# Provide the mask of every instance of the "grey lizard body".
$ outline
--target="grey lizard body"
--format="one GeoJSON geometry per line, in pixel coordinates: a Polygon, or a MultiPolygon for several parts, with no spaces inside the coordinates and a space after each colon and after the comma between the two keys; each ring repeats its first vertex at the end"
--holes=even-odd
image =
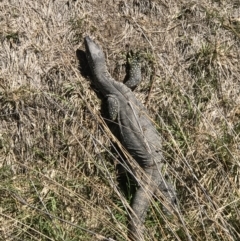
{"type": "Polygon", "coordinates": [[[145,219],[151,196],[159,189],[169,203],[174,205],[176,198],[175,192],[171,185],[163,178],[161,171],[163,163],[161,138],[149,117],[148,111],[141,102],[137,100],[130,88],[136,85],[136,83],[140,81],[141,77],[140,67],[136,63],[130,70],[130,78],[125,84],[116,81],[112,78],[107,70],[104,54],[101,48],[87,36],[84,40],[86,50],[86,54],[91,71],[93,75],[93,83],[96,87],[107,99],[109,115],[112,121],[117,122],[120,131],[120,141],[130,154],[143,169],[146,175],[143,181],[143,185],[138,188],[134,197],[132,205],[133,214],[131,216],[130,226],[131,236],[133,240],[143,240],[143,227],[142,225],[145,219]]]}

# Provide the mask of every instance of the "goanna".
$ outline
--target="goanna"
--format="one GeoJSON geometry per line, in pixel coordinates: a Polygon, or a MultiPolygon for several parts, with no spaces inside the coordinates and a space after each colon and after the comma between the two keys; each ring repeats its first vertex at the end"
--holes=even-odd
{"type": "Polygon", "coordinates": [[[130,236],[132,240],[143,240],[143,224],[145,220],[146,214],[150,204],[150,199],[157,189],[162,193],[166,200],[170,205],[174,205],[176,201],[176,195],[174,190],[170,184],[166,181],[161,173],[163,162],[161,138],[149,117],[149,115],[146,109],[141,102],[137,100],[130,88],[134,86],[140,81],[141,75],[141,71],[138,64],[133,65],[130,69],[129,79],[125,84],[115,81],[108,72],[103,51],[88,35],[84,40],[86,51],[86,55],[93,77],[92,81],[95,86],[107,100],[109,116],[111,120],[116,122],[118,126],[120,135],[119,139],[121,143],[144,171],[145,174],[143,179],[136,192],[131,206],[132,210],[130,225],[130,236]]]}

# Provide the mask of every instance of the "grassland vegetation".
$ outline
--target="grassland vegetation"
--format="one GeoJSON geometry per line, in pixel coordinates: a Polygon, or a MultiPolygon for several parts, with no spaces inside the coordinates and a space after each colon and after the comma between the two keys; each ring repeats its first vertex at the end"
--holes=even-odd
{"type": "Polygon", "coordinates": [[[101,113],[101,102],[86,76],[81,74],[76,50],[84,50],[83,37],[90,34],[103,47],[109,71],[116,80],[124,81],[127,55],[130,51],[140,52],[143,80],[134,93],[146,106],[163,140],[163,150],[167,172],[173,181],[177,191],[182,218],[175,216],[170,219],[162,213],[162,201],[160,197],[153,200],[146,222],[146,240],[206,240],[231,241],[240,240],[240,139],[240,1],[221,0],[183,1],[147,0],[101,0],[69,0],[51,1],[1,0],[0,5],[0,193],[0,240],[52,240],[57,241],[98,240],[127,240],[128,211],[131,198],[131,182],[126,182],[129,189],[125,192],[120,188],[118,166],[121,158],[119,152],[127,154],[109,130],[101,113]],[[112,151],[117,144],[119,150],[112,151]]]}

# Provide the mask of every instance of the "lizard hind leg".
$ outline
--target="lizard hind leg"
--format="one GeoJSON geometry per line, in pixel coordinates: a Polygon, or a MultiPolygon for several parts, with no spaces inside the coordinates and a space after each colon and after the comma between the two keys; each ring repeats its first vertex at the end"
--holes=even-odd
{"type": "Polygon", "coordinates": [[[169,182],[165,179],[163,179],[158,187],[161,193],[165,196],[166,200],[170,205],[170,210],[164,206],[163,207],[163,212],[168,216],[172,216],[173,212],[173,209],[176,208],[177,202],[177,198],[175,190],[171,183],[169,182]]]}
{"type": "Polygon", "coordinates": [[[115,121],[117,118],[119,109],[119,105],[118,100],[115,96],[111,95],[107,95],[107,101],[108,109],[108,113],[110,120],[115,121]]]}

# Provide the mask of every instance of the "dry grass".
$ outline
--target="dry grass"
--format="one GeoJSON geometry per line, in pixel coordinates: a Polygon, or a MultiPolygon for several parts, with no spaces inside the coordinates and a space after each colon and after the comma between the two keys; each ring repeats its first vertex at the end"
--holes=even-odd
{"type": "Polygon", "coordinates": [[[0,39],[0,170],[0,239],[8,241],[13,240],[100,240],[104,237],[109,237],[119,240],[127,240],[127,201],[132,195],[123,195],[117,184],[117,174],[115,168],[117,161],[111,150],[112,136],[100,116],[100,101],[92,89],[88,80],[80,74],[76,53],[76,49],[83,49],[83,36],[92,35],[103,47],[106,54],[109,70],[116,79],[123,80],[125,72],[126,53],[130,50],[141,51],[142,59],[143,83],[135,90],[136,94],[147,106],[163,139],[163,151],[177,190],[182,216],[182,222],[176,217],[171,221],[161,215],[160,203],[156,201],[150,210],[146,223],[146,240],[188,240],[189,235],[194,240],[240,240],[240,188],[239,172],[240,148],[239,144],[240,118],[240,0],[167,1],[163,0],[148,1],[140,0],[121,1],[73,0],[48,1],[2,0],[0,4],[1,20],[0,39]]]}

